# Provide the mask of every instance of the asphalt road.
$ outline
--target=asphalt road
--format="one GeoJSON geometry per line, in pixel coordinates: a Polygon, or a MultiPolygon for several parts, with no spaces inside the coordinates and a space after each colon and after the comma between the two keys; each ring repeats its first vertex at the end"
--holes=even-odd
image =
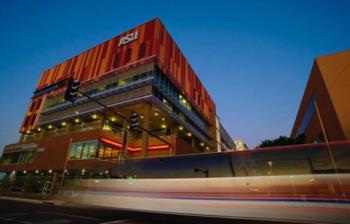
{"type": "MultiPolygon", "coordinates": [[[[61,206],[57,205],[16,201],[4,199],[0,199],[0,223],[3,224],[13,223],[28,224],[34,223],[47,224],[58,224],[73,223],[82,224],[86,223],[113,224],[184,224],[226,224],[230,223],[249,224],[261,224],[266,222],[235,220],[226,220],[209,218],[191,217],[180,216],[161,214],[153,214],[137,212],[132,212],[101,208],[74,206],[61,206]]],[[[276,223],[267,222],[273,224],[278,224],[276,223]]]]}

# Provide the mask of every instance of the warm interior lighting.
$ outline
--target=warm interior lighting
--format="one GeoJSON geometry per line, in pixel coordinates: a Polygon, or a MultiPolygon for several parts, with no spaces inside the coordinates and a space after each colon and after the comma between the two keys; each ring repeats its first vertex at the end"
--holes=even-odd
{"type": "Polygon", "coordinates": [[[38,174],[39,172],[39,170],[36,170],[35,173],[38,174]]]}
{"type": "Polygon", "coordinates": [[[191,131],[190,133],[189,131],[187,134],[188,137],[191,137],[192,135],[191,131]]]}
{"type": "Polygon", "coordinates": [[[202,143],[201,141],[200,146],[202,146],[203,148],[204,144],[203,141],[202,143]]]}
{"type": "Polygon", "coordinates": [[[145,117],[142,115],[139,117],[142,119],[145,117]]]}
{"type": "Polygon", "coordinates": [[[154,112],[154,115],[157,116],[160,114],[158,112],[154,112]]]}
{"type": "Polygon", "coordinates": [[[27,129],[26,134],[30,134],[31,133],[29,129],[28,131],[27,129]]]}
{"type": "Polygon", "coordinates": [[[40,126],[39,128],[38,126],[37,131],[40,132],[41,130],[40,126]]]}
{"type": "Polygon", "coordinates": [[[64,127],[68,124],[67,123],[63,121],[62,123],[61,121],[61,126],[64,127]]]}
{"type": "Polygon", "coordinates": [[[54,127],[52,125],[48,125],[47,127],[48,129],[52,129],[54,127]]]}
{"type": "Polygon", "coordinates": [[[23,174],[26,174],[28,172],[25,170],[24,169],[23,174]]]}
{"type": "Polygon", "coordinates": [[[92,115],[91,116],[92,119],[97,119],[98,117],[98,115],[96,114],[94,114],[92,115]]]}
{"type": "Polygon", "coordinates": [[[79,117],[78,119],[77,117],[74,121],[75,123],[79,123],[80,121],[79,117]]]}
{"type": "Polygon", "coordinates": [[[112,117],[111,116],[110,121],[114,122],[118,119],[116,117],[112,117]]]}
{"type": "Polygon", "coordinates": [[[165,118],[163,116],[162,121],[165,121],[165,118]]]}
{"type": "Polygon", "coordinates": [[[179,130],[181,131],[185,128],[183,126],[179,126],[179,130]]]}
{"type": "Polygon", "coordinates": [[[161,126],[162,129],[165,129],[166,127],[165,123],[164,125],[163,123],[161,126]]]}
{"type": "MultiPolygon", "coordinates": [[[[104,137],[100,137],[100,141],[113,146],[122,147],[122,144],[121,144],[117,142],[104,137]]],[[[149,146],[148,149],[149,150],[166,149],[169,148],[169,145],[165,144],[163,145],[159,145],[149,146]]],[[[127,150],[133,152],[140,151],[143,149],[140,147],[134,147],[128,146],[127,150]]]]}
{"type": "Polygon", "coordinates": [[[50,168],[48,171],[51,175],[52,171],[50,168]]]}

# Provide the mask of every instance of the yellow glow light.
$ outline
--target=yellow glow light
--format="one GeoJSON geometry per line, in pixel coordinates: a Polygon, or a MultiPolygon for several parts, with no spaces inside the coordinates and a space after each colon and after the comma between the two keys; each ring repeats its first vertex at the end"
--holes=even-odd
{"type": "Polygon", "coordinates": [[[183,126],[179,126],[179,130],[181,131],[185,128],[183,126]]]}
{"type": "Polygon", "coordinates": [[[65,127],[67,124],[67,123],[63,121],[62,123],[61,121],[61,126],[65,127]]]}
{"type": "Polygon", "coordinates": [[[52,173],[52,170],[50,169],[47,171],[50,173],[52,173]]]}
{"type": "Polygon", "coordinates": [[[79,117],[78,119],[77,117],[74,121],[75,123],[79,123],[80,121],[79,117]]]}
{"type": "Polygon", "coordinates": [[[40,132],[41,130],[40,126],[39,128],[38,126],[37,131],[40,132]]]}
{"type": "Polygon", "coordinates": [[[52,129],[54,127],[52,125],[48,125],[48,129],[52,129]]]}
{"type": "Polygon", "coordinates": [[[165,121],[165,118],[163,116],[162,121],[165,121]]]}
{"type": "Polygon", "coordinates": [[[191,137],[193,135],[191,134],[193,133],[189,132],[188,131],[187,136],[191,137]]]}
{"type": "Polygon", "coordinates": [[[154,115],[157,116],[160,114],[157,112],[155,112],[154,115]]]}
{"type": "Polygon", "coordinates": [[[110,121],[114,122],[118,119],[116,117],[112,117],[111,116],[110,121]]]}
{"type": "Polygon", "coordinates": [[[162,129],[165,129],[166,127],[165,123],[164,125],[163,123],[161,126],[162,129]]]}
{"type": "Polygon", "coordinates": [[[204,143],[202,142],[201,141],[200,146],[204,146],[204,143]]]}
{"type": "Polygon", "coordinates": [[[142,115],[139,117],[142,119],[145,117],[142,115]]]}
{"type": "Polygon", "coordinates": [[[98,117],[98,115],[96,114],[94,114],[90,117],[93,119],[97,119],[98,117]]]}

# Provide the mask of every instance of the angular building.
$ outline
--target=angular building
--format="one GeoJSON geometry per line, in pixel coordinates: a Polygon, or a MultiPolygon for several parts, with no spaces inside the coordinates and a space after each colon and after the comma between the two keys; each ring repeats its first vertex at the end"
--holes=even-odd
{"type": "Polygon", "coordinates": [[[344,51],[319,57],[315,59],[307,85],[296,118],[291,134],[294,138],[301,134],[304,134],[308,143],[324,141],[337,141],[350,139],[350,66],[350,50],[344,51]]]}
{"type": "Polygon", "coordinates": [[[122,149],[124,121],[82,95],[73,104],[64,100],[67,79],[73,78],[81,81],[80,90],[126,116],[135,111],[139,116],[139,123],[171,144],[166,144],[139,129],[133,130],[129,129],[127,149],[124,153],[127,159],[131,158],[156,157],[196,153],[220,151],[221,149],[233,147],[233,142],[217,118],[215,104],[179,48],[159,19],[153,19],[71,58],[45,71],[41,75],[20,129],[21,137],[18,143],[7,145],[1,159],[0,170],[7,172],[17,171],[34,172],[55,172],[64,170],[87,169],[91,166],[111,160],[119,160],[122,149]]]}

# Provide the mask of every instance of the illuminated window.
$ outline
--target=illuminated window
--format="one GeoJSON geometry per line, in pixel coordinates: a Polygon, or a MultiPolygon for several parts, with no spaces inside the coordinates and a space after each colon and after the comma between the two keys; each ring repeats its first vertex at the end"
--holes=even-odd
{"type": "Polygon", "coordinates": [[[71,146],[69,157],[69,159],[90,159],[95,158],[96,151],[97,147],[97,141],[91,141],[89,142],[73,143],[71,146]]]}

